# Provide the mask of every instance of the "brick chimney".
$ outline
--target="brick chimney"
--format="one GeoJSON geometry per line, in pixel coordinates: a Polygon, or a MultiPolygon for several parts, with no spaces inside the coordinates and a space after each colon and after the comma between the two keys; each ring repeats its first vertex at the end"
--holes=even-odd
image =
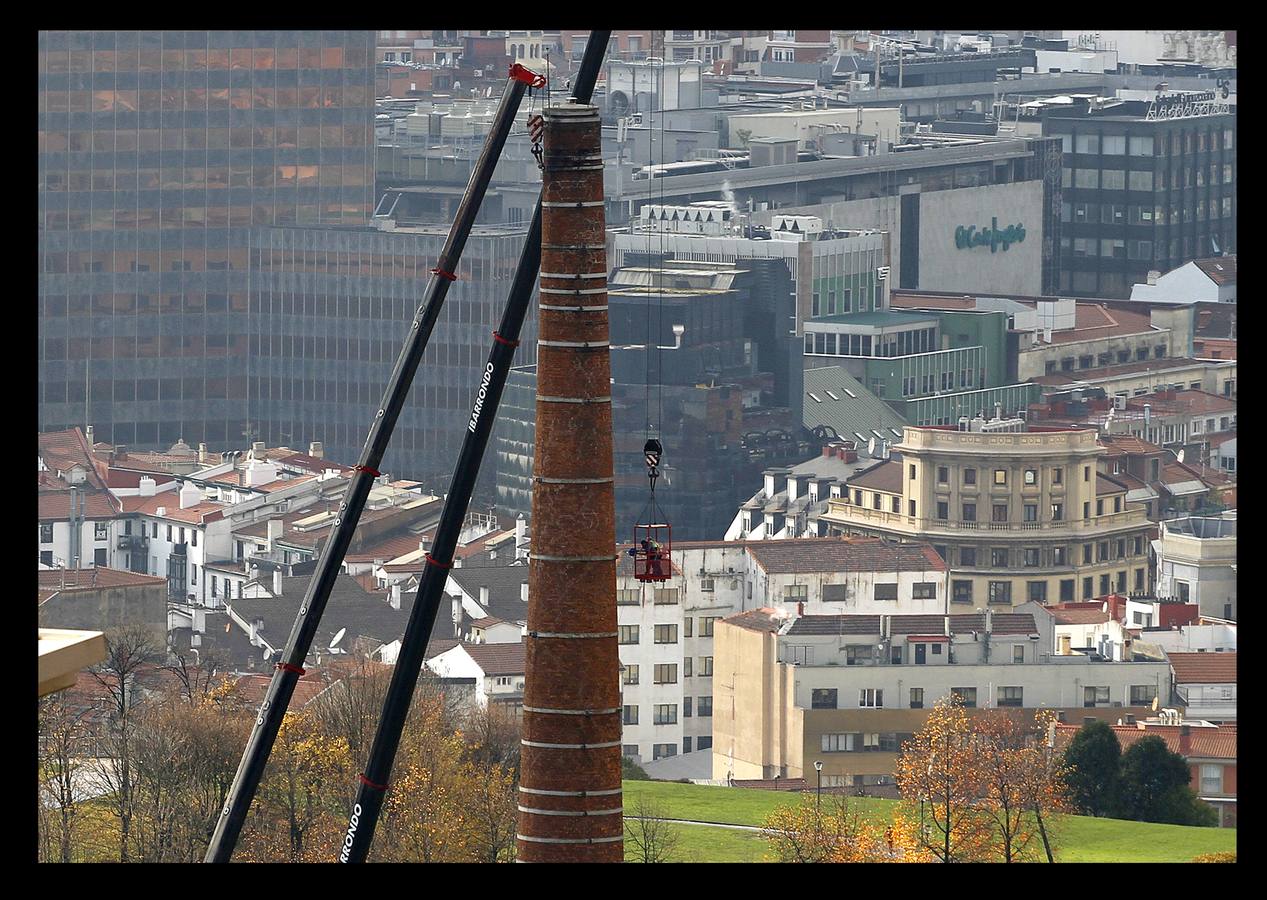
{"type": "Polygon", "coordinates": [[[596,106],[568,103],[545,108],[540,291],[552,308],[540,311],[532,527],[523,712],[517,858],[524,862],[620,862],[623,858],[620,694],[617,631],[612,422],[604,205],[600,118],[596,106]]]}
{"type": "Polygon", "coordinates": [[[1179,726],[1179,754],[1187,758],[1191,753],[1191,726],[1187,724],[1183,724],[1179,726]]]}

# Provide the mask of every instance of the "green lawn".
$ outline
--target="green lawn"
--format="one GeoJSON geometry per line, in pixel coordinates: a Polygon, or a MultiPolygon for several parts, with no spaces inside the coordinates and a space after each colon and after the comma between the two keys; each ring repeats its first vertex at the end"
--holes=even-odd
{"type": "MultiPolygon", "coordinates": [[[[1057,859],[1064,862],[1185,862],[1203,853],[1236,851],[1236,829],[1198,828],[1072,816],[1060,819],[1057,838],[1057,859]]],[[[626,811],[632,811],[643,797],[657,805],[665,817],[701,821],[759,826],[776,807],[798,802],[797,794],[653,781],[624,781],[626,811]]],[[[768,846],[758,833],[700,826],[678,825],[680,843],[674,858],[683,861],[769,861],[768,846]]],[[[873,798],[853,798],[865,815],[888,818],[896,801],[873,798]]]]}

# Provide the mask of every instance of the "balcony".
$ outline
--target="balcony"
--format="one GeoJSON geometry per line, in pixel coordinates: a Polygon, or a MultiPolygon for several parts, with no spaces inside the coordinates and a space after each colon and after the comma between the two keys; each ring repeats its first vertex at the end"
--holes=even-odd
{"type": "Polygon", "coordinates": [[[136,552],[143,552],[148,549],[149,541],[148,536],[142,535],[131,535],[125,534],[118,536],[117,543],[117,549],[121,551],[136,552]]]}
{"type": "Polygon", "coordinates": [[[1101,532],[1107,529],[1148,525],[1148,520],[1142,509],[1104,515],[1085,520],[1071,520],[1028,522],[1008,522],[945,520],[912,516],[848,504],[832,499],[828,511],[820,516],[821,520],[839,526],[847,526],[881,528],[910,534],[931,533],[978,535],[984,533],[1006,537],[1011,536],[1066,535],[1090,531],[1101,532]]]}

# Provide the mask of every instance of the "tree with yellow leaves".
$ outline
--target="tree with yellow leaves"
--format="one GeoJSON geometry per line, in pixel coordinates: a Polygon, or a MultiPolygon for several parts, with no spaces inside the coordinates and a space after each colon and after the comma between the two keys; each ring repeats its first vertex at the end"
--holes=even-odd
{"type": "Polygon", "coordinates": [[[928,856],[919,843],[916,826],[900,815],[892,821],[868,818],[845,794],[832,793],[822,797],[807,792],[802,794],[799,804],[779,807],[764,822],[763,833],[771,842],[775,856],[782,862],[822,863],[829,862],[927,862],[928,856]]]}
{"type": "Polygon", "coordinates": [[[989,857],[992,840],[991,818],[979,802],[984,792],[982,763],[974,743],[972,725],[960,699],[952,694],[937,701],[920,731],[904,744],[895,772],[897,783],[906,804],[904,814],[912,817],[917,806],[920,826],[917,832],[918,844],[938,861],[947,863],[980,860],[989,857]]]}

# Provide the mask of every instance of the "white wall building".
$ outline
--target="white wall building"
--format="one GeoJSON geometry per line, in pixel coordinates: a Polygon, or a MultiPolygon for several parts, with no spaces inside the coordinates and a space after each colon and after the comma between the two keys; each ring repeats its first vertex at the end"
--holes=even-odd
{"type": "Polygon", "coordinates": [[[1133,284],[1130,300],[1190,305],[1199,302],[1236,303],[1236,255],[1191,261],[1180,267],[1155,277],[1151,273],[1147,283],[1133,284]]]}
{"type": "Polygon", "coordinates": [[[1231,620],[1237,620],[1237,520],[1233,518],[1188,518],[1160,522],[1159,540],[1152,541],[1157,560],[1156,591],[1160,597],[1173,597],[1198,604],[1202,615],[1231,620]]]}

